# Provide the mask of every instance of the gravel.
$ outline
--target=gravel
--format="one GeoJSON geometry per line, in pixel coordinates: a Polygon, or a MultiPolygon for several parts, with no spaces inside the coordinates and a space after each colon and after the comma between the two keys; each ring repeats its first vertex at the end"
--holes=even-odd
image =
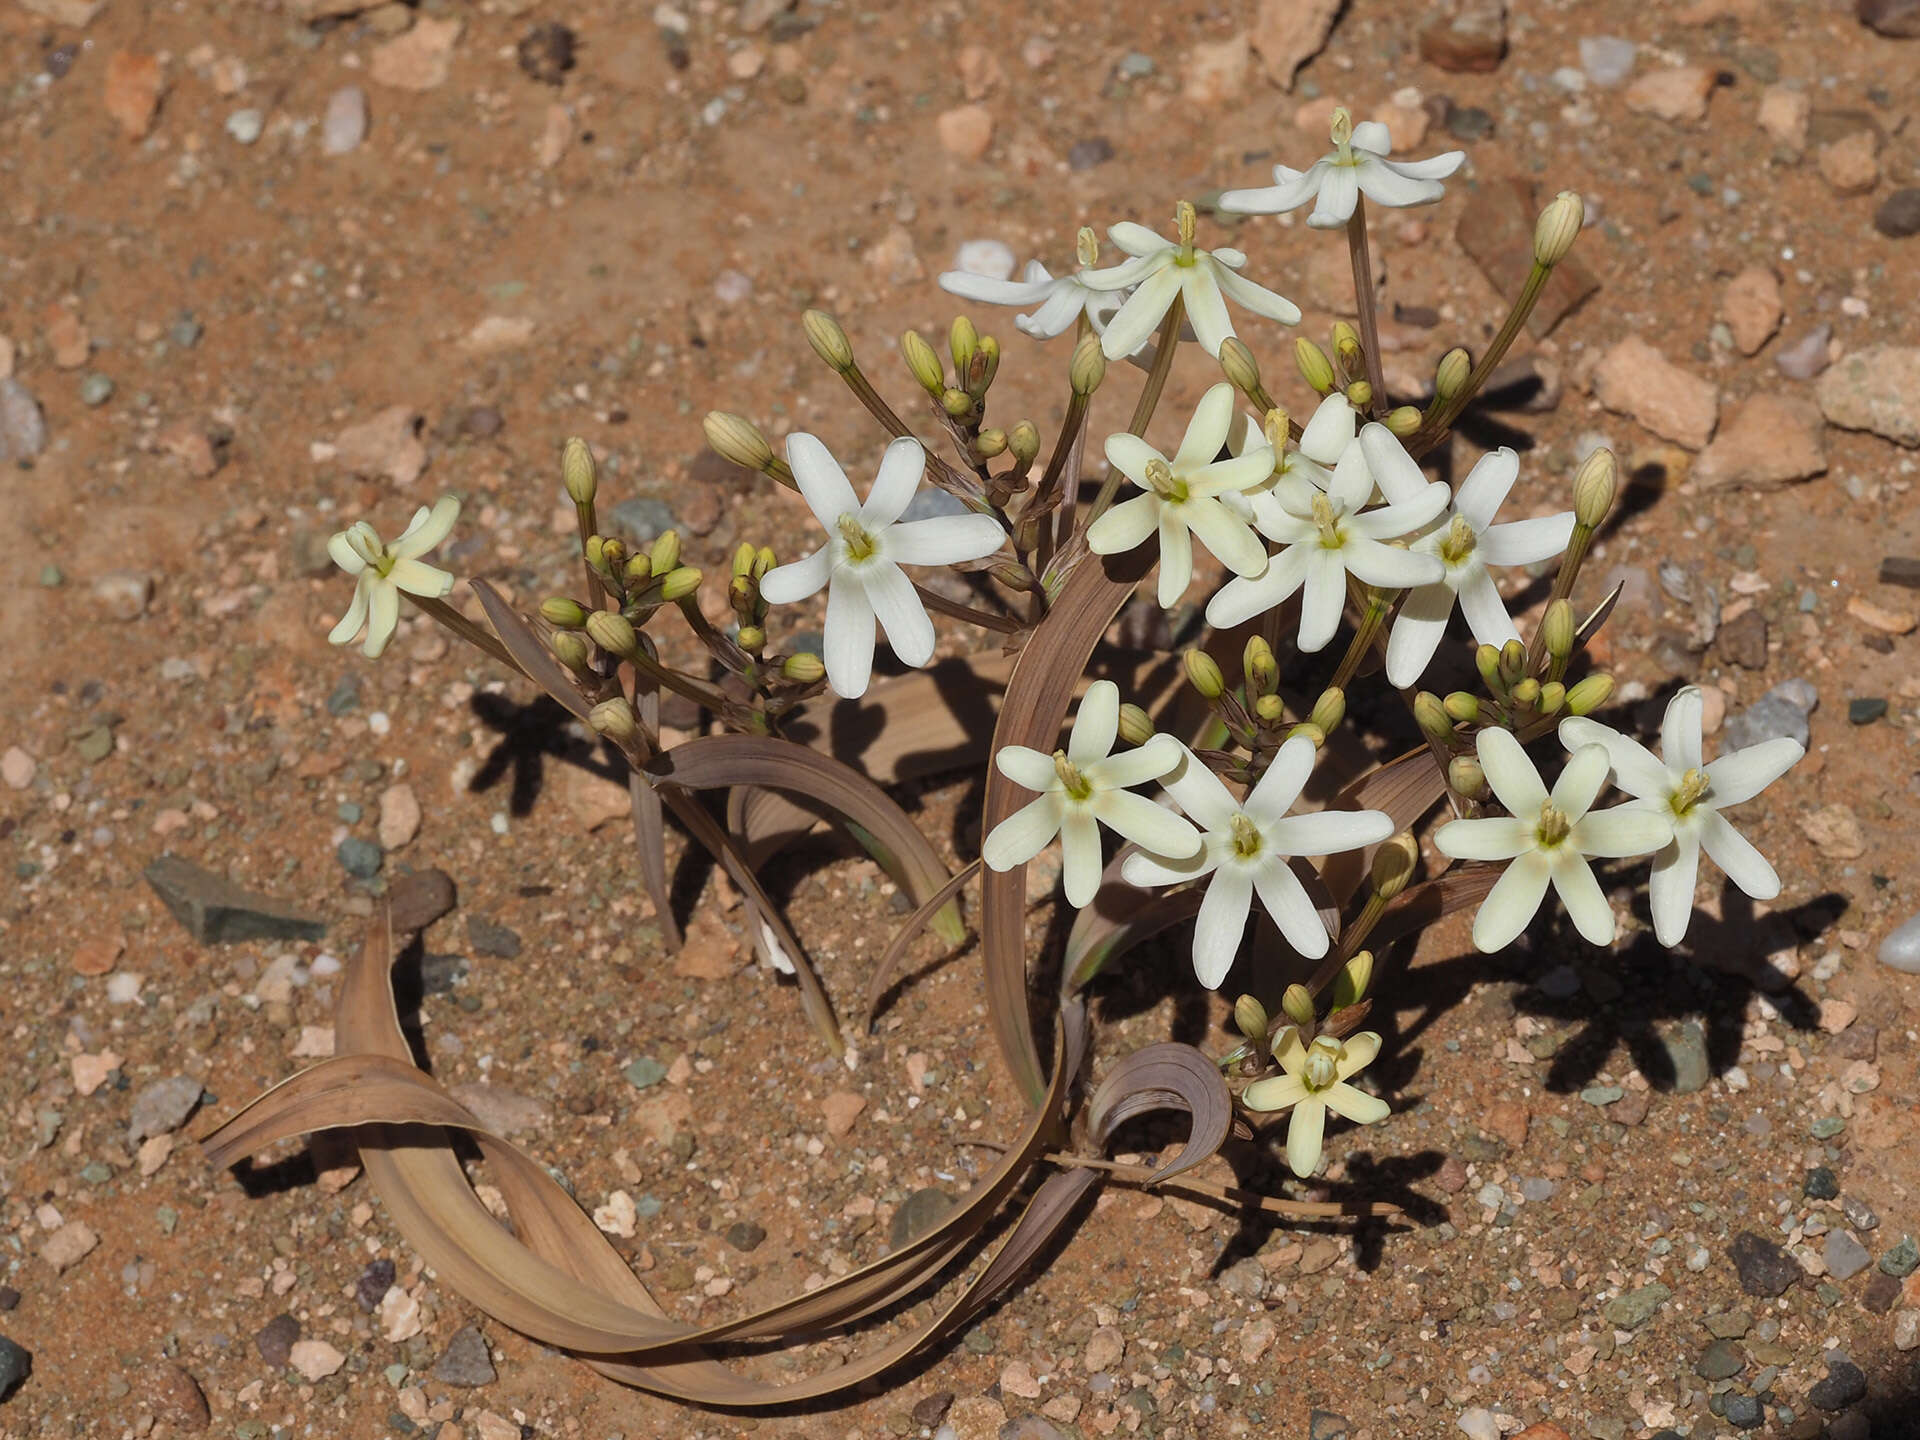
{"type": "Polygon", "coordinates": [[[1893,191],[1876,210],[1873,223],[1878,232],[1890,238],[1907,238],[1920,233],[1920,188],[1908,187],[1893,191]]]}
{"type": "Polygon", "coordinates": [[[11,1393],[30,1375],[32,1368],[32,1357],[30,1352],[12,1340],[0,1335],[0,1402],[4,1402],[11,1393]]]}
{"type": "Polygon", "coordinates": [[[33,458],[46,448],[47,434],[40,406],[30,391],[16,379],[0,379],[0,464],[33,458]]]}
{"type": "Polygon", "coordinates": [[[518,932],[507,926],[482,915],[469,915],[467,919],[468,940],[477,956],[511,959],[520,955],[523,942],[518,932]]]}
{"type": "Polygon", "coordinates": [[[296,1318],[288,1313],[281,1313],[270,1320],[254,1334],[254,1344],[262,1360],[273,1369],[284,1369],[289,1363],[291,1348],[300,1338],[301,1328],[296,1318]]]}
{"type": "Polygon", "coordinates": [[[1632,42],[1619,36],[1582,36],[1578,48],[1581,69],[1587,79],[1597,86],[1610,87],[1622,84],[1633,72],[1638,47],[1632,42]]]}
{"type": "Polygon", "coordinates": [[[433,1380],[457,1387],[472,1388],[492,1384],[497,1377],[485,1338],[477,1326],[468,1325],[454,1334],[431,1370],[433,1380]]]}
{"type": "Polygon", "coordinates": [[[1819,691],[1809,680],[1796,677],[1773,687],[1751,706],[1727,722],[1722,735],[1722,753],[1751,746],[1773,738],[1784,736],[1795,739],[1804,747],[1810,743],[1809,715],[1819,704],[1819,691]]]}
{"type": "Polygon", "coordinates": [[[1782,1295],[1802,1278],[1804,1271],[1777,1243],[1749,1230],[1737,1235],[1731,1244],[1728,1253],[1737,1270],[1742,1290],[1749,1295],[1772,1298],[1782,1295]]]}
{"type": "Polygon", "coordinates": [[[1876,952],[1879,962],[1902,973],[1920,974],[1920,913],[1916,913],[1890,931],[1882,940],[1876,952]]]}
{"type": "Polygon", "coordinates": [[[1812,1386],[1808,1393],[1808,1400],[1816,1408],[1830,1412],[1844,1409],[1864,1399],[1867,1393],[1866,1376],[1859,1366],[1846,1359],[1831,1359],[1828,1363],[1828,1375],[1812,1386]]]}
{"type": "Polygon", "coordinates": [[[1871,1253],[1849,1233],[1843,1230],[1836,1230],[1828,1233],[1823,1249],[1823,1259],[1831,1276],[1835,1281],[1844,1282],[1865,1269],[1872,1261],[1871,1253]]]}
{"type": "Polygon", "coordinates": [[[185,1076],[173,1076],[147,1084],[137,1095],[132,1106],[128,1131],[128,1143],[134,1145],[150,1136],[171,1133],[184,1124],[199,1104],[203,1093],[201,1081],[185,1076]]]}
{"type": "Polygon", "coordinates": [[[166,855],[148,865],[142,874],[151,888],[194,939],[204,944],[224,944],[256,939],[317,941],[325,935],[325,923],[300,913],[276,899],[237,886],[223,876],[177,856],[166,855]]]}

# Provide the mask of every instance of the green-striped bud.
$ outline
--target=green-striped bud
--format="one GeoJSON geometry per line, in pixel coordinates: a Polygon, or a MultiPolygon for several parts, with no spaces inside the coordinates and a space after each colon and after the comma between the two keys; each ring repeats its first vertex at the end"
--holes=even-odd
{"type": "Polygon", "coordinates": [[[1611,509],[1617,490],[1617,461],[1613,452],[1605,447],[1598,447],[1590,454],[1577,472],[1574,487],[1574,509],[1577,523],[1589,530],[1597,529],[1611,509]]]}
{"type": "Polygon", "coordinates": [[[1443,401],[1453,400],[1463,390],[1471,374],[1471,362],[1466,349],[1456,347],[1445,353],[1436,367],[1434,385],[1436,397],[1443,401]]]}
{"type": "Polygon", "coordinates": [[[1454,735],[1453,724],[1441,700],[1431,692],[1421,691],[1414,696],[1413,713],[1415,720],[1423,735],[1433,742],[1444,745],[1451,743],[1454,735]]]}
{"type": "Polygon", "coordinates": [[[1452,722],[1470,724],[1479,720],[1480,709],[1480,700],[1475,694],[1463,691],[1450,692],[1443,703],[1446,715],[1452,722]]]}
{"type": "Polygon", "coordinates": [[[627,561],[623,571],[629,587],[644,587],[652,577],[652,567],[649,555],[641,554],[634,556],[627,561]]]}
{"type": "Polygon", "coordinates": [[[678,565],[681,552],[681,540],[676,530],[667,530],[654,539],[649,555],[652,574],[663,575],[671,571],[678,565]]]}
{"type": "Polygon", "coordinates": [[[1331,1008],[1342,1009],[1358,1003],[1366,997],[1373,977],[1374,961],[1372,952],[1363,950],[1357,953],[1344,964],[1332,983],[1330,994],[1331,1008]]]}
{"type": "Polygon", "coordinates": [[[1312,1029],[1316,1020],[1316,1010],[1311,992],[1302,984],[1296,982],[1288,986],[1282,997],[1282,1009],[1290,1021],[1303,1030],[1312,1029]]]}
{"type": "Polygon", "coordinates": [[[964,315],[958,315],[951,323],[949,335],[949,346],[955,372],[959,376],[966,376],[980,345],[980,337],[971,320],[964,315]]]}
{"type": "Polygon", "coordinates": [[[597,490],[597,468],[590,448],[584,438],[572,437],[565,442],[562,459],[563,484],[571,500],[578,506],[592,503],[597,490]]]}
{"type": "Polygon", "coordinates": [[[1560,262],[1570,250],[1581,231],[1584,223],[1584,205],[1579,193],[1564,189],[1544,208],[1537,220],[1533,243],[1535,264],[1548,268],[1560,262]]]}
{"type": "Polygon", "coordinates": [[[1510,689],[1518,683],[1526,673],[1527,653],[1525,645],[1517,639],[1506,641],[1501,648],[1499,656],[1499,673],[1504,689],[1510,689]]]}
{"type": "Polygon", "coordinates": [[[966,372],[966,387],[970,393],[978,397],[984,396],[995,378],[1001,359],[1001,348],[998,339],[991,335],[980,336],[975,357],[966,372]]]}
{"type": "Polygon", "coordinates": [[[1549,715],[1558,713],[1566,703],[1567,687],[1561,681],[1551,681],[1542,685],[1536,707],[1540,713],[1549,715]]]}
{"type": "Polygon", "coordinates": [[[1398,438],[1406,439],[1419,430],[1422,422],[1422,412],[1416,407],[1408,405],[1398,407],[1390,411],[1382,423],[1398,438]]]}
{"type": "Polygon", "coordinates": [[[1089,334],[1078,342],[1071,358],[1069,376],[1070,384],[1074,394],[1081,397],[1091,396],[1103,382],[1106,371],[1106,358],[1099,337],[1089,334]]]}
{"type": "Polygon", "coordinates": [[[1008,448],[1022,468],[1030,467],[1038,456],[1041,440],[1036,427],[1031,421],[1022,419],[1006,432],[1008,448]]]}
{"type": "MultiPolygon", "coordinates": [[[[1000,584],[1017,593],[1026,593],[1037,589],[1033,575],[1025,566],[1013,561],[1002,561],[989,566],[988,573],[1000,584]]],[[[1022,543],[1022,550],[1032,550],[1032,545],[1022,543]]]]}
{"type": "Polygon", "coordinates": [[[1500,677],[1500,649],[1490,644],[1481,643],[1476,649],[1475,654],[1476,669],[1489,689],[1499,691],[1504,690],[1500,677]]]}
{"type": "Polygon", "coordinates": [[[1285,718],[1285,703],[1276,693],[1257,697],[1252,709],[1255,716],[1262,724],[1277,725],[1285,718]]]}
{"type": "Polygon", "coordinates": [[[945,374],[936,352],[918,332],[910,329],[901,335],[900,349],[907,368],[914,380],[933,398],[940,399],[946,391],[945,374]]]}
{"type": "Polygon", "coordinates": [[[1330,734],[1337,730],[1345,718],[1346,704],[1344,690],[1337,687],[1330,687],[1323,691],[1309,715],[1309,721],[1325,734],[1330,734]]]}
{"type": "Polygon", "coordinates": [[[675,602],[692,595],[698,588],[702,579],[702,572],[697,568],[681,566],[667,573],[661,583],[661,596],[664,601],[675,602]]]}
{"type": "Polygon", "coordinates": [[[629,702],[622,696],[601,702],[592,708],[587,718],[590,726],[598,733],[617,742],[629,740],[638,733],[637,719],[629,702]]]}
{"type": "Polygon", "coordinates": [[[1316,749],[1323,747],[1326,741],[1325,732],[1310,722],[1302,722],[1291,729],[1285,738],[1290,740],[1296,737],[1306,738],[1312,742],[1316,749]]]}
{"type": "Polygon", "coordinates": [[[1541,638],[1546,654],[1554,660],[1564,662],[1572,653],[1575,637],[1575,626],[1572,607],[1568,600],[1561,598],[1550,603],[1541,620],[1541,638]]]}
{"type": "Polygon", "coordinates": [[[1413,873],[1419,858],[1419,847],[1412,834],[1404,831],[1382,844],[1375,853],[1370,876],[1372,889],[1383,901],[1393,899],[1404,889],[1413,873]]]}
{"type": "Polygon", "coordinates": [[[1371,383],[1365,380],[1355,380],[1347,386],[1345,393],[1347,400],[1354,410],[1364,415],[1373,402],[1374,392],[1371,383]]]}
{"type": "Polygon", "coordinates": [[[974,408],[975,400],[967,391],[956,388],[947,388],[938,395],[944,412],[956,419],[966,417],[974,408]]]}
{"type": "Polygon", "coordinates": [[[825,675],[824,663],[819,656],[810,652],[800,652],[786,658],[782,665],[782,675],[786,680],[800,684],[813,684],[823,679],[825,675]]]}
{"type": "Polygon", "coordinates": [[[578,631],[561,630],[549,635],[548,645],[557,660],[572,671],[585,672],[591,663],[591,647],[585,636],[578,631]]]}
{"type": "Polygon", "coordinates": [[[737,643],[745,650],[751,653],[758,652],[766,643],[765,631],[757,625],[743,625],[738,630],[736,636],[737,643]]]}
{"type": "Polygon", "coordinates": [[[590,612],[578,602],[566,597],[549,597],[541,602],[540,613],[547,622],[563,629],[577,630],[584,627],[590,612]]]}
{"type": "Polygon", "coordinates": [[[772,466],[774,457],[771,445],[759,428],[741,416],[729,412],[711,411],[702,421],[703,432],[711,449],[724,459],[738,466],[763,473],[772,466]]]}
{"type": "Polygon", "coordinates": [[[983,428],[975,438],[975,448],[982,458],[991,459],[1005,453],[1008,447],[1008,437],[1005,431],[995,428],[983,428]]]}
{"type": "Polygon", "coordinates": [[[1541,688],[1539,681],[1533,677],[1529,676],[1522,679],[1512,687],[1511,698],[1514,704],[1523,709],[1533,709],[1539,700],[1541,688]]]}
{"type": "MultiPolygon", "coordinates": [[[[606,574],[612,575],[622,571],[628,557],[628,547],[620,539],[608,537],[601,540],[599,555],[606,574]]],[[[592,559],[591,551],[588,558],[592,559]]]]}
{"type": "Polygon", "coordinates": [[[1257,998],[1249,994],[1242,994],[1235,1002],[1233,1016],[1236,1027],[1244,1037],[1263,1047],[1269,1036],[1270,1022],[1267,1010],[1257,998]]]}
{"type": "Polygon", "coordinates": [[[1257,362],[1249,347],[1236,336],[1230,336],[1222,342],[1219,354],[1219,362],[1227,381],[1244,394],[1251,395],[1261,390],[1261,376],[1257,362]]]}
{"type": "Polygon", "coordinates": [[[1565,708],[1570,715],[1584,716],[1598,709],[1608,701],[1614,691],[1614,679],[1609,673],[1599,672],[1585,677],[1566,691],[1565,708]]]}
{"type": "Polygon", "coordinates": [[[1121,739],[1132,745],[1143,745],[1155,736],[1156,730],[1146,711],[1136,704],[1124,703],[1119,707],[1118,732],[1121,739]]]}
{"type": "Polygon", "coordinates": [[[845,374],[852,370],[854,363],[850,342],[841,326],[831,315],[816,309],[810,309],[803,315],[803,326],[807,339],[817,355],[838,373],[845,374]]]}
{"type": "Polygon", "coordinates": [[[1209,655],[1198,649],[1190,649],[1183,654],[1183,661],[1187,680],[1204,698],[1210,701],[1219,699],[1225,691],[1224,678],[1219,666],[1209,655]]]}
{"type": "Polygon", "coordinates": [[[1279,675],[1278,663],[1268,643],[1262,636],[1254,635],[1246,643],[1243,655],[1243,667],[1249,691],[1257,695],[1267,695],[1276,691],[1279,675]]]}
{"type": "Polygon", "coordinates": [[[632,622],[616,611],[594,611],[587,618],[585,624],[586,633],[601,649],[613,655],[624,658],[633,655],[638,649],[637,635],[632,622]]]}
{"type": "Polygon", "coordinates": [[[1303,379],[1315,392],[1324,397],[1333,391],[1335,380],[1333,366],[1326,354],[1316,343],[1305,337],[1296,337],[1294,349],[1296,365],[1303,379]]]}
{"type": "Polygon", "coordinates": [[[1330,335],[1335,359],[1352,375],[1362,368],[1363,353],[1358,332],[1350,322],[1336,321],[1331,328],[1330,335]]]}
{"type": "Polygon", "coordinates": [[[755,553],[751,573],[756,582],[764,577],[769,570],[776,568],[777,562],[775,551],[769,546],[761,545],[755,553]]]}
{"type": "Polygon", "coordinates": [[[1469,800],[1483,799],[1489,793],[1484,773],[1478,759],[1472,755],[1457,755],[1450,760],[1448,768],[1448,785],[1454,792],[1469,800]]]}
{"type": "Polygon", "coordinates": [[[731,574],[735,577],[745,577],[751,575],[757,551],[751,541],[742,541],[736,548],[731,561],[731,574]]]}

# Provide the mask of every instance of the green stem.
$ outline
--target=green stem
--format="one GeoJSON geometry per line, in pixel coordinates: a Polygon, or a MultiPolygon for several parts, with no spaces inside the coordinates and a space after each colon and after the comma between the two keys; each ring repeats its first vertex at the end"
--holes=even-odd
{"type": "Polygon", "coordinates": [[[1535,263],[1521,293],[1491,345],[1476,364],[1459,392],[1426,417],[1418,430],[1405,443],[1408,452],[1417,459],[1432,449],[1444,435],[1451,423],[1479,391],[1495,367],[1501,362],[1534,308],[1552,269],[1535,263]]]}
{"type": "MultiPolygon", "coordinates": [[[[1127,433],[1143,437],[1166,385],[1185,312],[1183,297],[1176,296],[1163,321],[1157,338],[1155,358],[1129,424],[1127,433]]],[[[1109,464],[1107,474],[1088,514],[1086,524],[1093,525],[1110,505],[1124,476],[1117,466],[1109,464]]]]}

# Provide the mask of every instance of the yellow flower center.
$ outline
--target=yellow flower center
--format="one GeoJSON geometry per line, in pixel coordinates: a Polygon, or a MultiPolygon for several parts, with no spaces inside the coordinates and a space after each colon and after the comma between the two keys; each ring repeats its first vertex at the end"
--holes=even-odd
{"type": "Polygon", "coordinates": [[[1358,164],[1357,158],[1352,154],[1351,147],[1352,121],[1350,112],[1344,107],[1336,107],[1333,113],[1330,131],[1330,138],[1335,148],[1337,164],[1349,166],[1358,164]]]}
{"type": "Polygon", "coordinates": [[[845,513],[838,518],[837,527],[845,543],[848,559],[855,562],[867,561],[877,552],[877,539],[861,522],[858,516],[852,513],[845,513]]]}
{"type": "Polygon", "coordinates": [[[1455,514],[1440,544],[1439,553],[1444,562],[1450,566],[1456,565],[1472,555],[1476,547],[1477,539],[1470,523],[1462,516],[1455,514]]]}
{"type": "Polygon", "coordinates": [[[1083,801],[1091,797],[1093,787],[1082,771],[1069,760],[1064,750],[1057,750],[1052,757],[1057,775],[1064,791],[1070,798],[1083,801]]]}
{"type": "Polygon", "coordinates": [[[1706,794],[1710,786],[1709,778],[1702,769],[1696,767],[1687,770],[1670,798],[1669,804],[1676,817],[1685,817],[1706,794]]]}
{"type": "Polygon", "coordinates": [[[1177,204],[1176,214],[1179,242],[1179,248],[1174,260],[1176,264],[1189,267],[1195,264],[1195,237],[1197,225],[1197,211],[1190,202],[1183,200],[1177,204]]]}
{"type": "Polygon", "coordinates": [[[1564,842],[1570,832],[1571,823],[1565,813],[1559,809],[1550,800],[1542,804],[1536,828],[1536,838],[1541,848],[1552,848],[1564,842]]]}
{"type": "Polygon", "coordinates": [[[1169,465],[1163,460],[1156,458],[1146,462],[1145,475],[1149,486],[1162,500],[1176,504],[1184,502],[1191,497],[1186,483],[1176,476],[1169,465]]]}
{"type": "Polygon", "coordinates": [[[1339,518],[1327,496],[1316,492],[1311,501],[1314,522],[1319,532],[1319,544],[1324,548],[1332,550],[1341,549],[1345,542],[1339,527],[1339,518]]]}
{"type": "Polygon", "coordinates": [[[1243,859],[1250,859],[1259,853],[1264,843],[1262,834],[1250,817],[1243,813],[1235,813],[1231,823],[1231,839],[1235,855],[1243,859]]]}
{"type": "Polygon", "coordinates": [[[1331,1036],[1321,1035],[1314,1039],[1308,1049],[1301,1077],[1308,1090],[1316,1092],[1330,1087],[1339,1081],[1339,1064],[1344,1055],[1344,1044],[1331,1036]]]}
{"type": "Polygon", "coordinates": [[[1081,268],[1093,268],[1098,257],[1098,242],[1094,231],[1089,227],[1084,226],[1079,229],[1076,239],[1076,257],[1081,268]]]}

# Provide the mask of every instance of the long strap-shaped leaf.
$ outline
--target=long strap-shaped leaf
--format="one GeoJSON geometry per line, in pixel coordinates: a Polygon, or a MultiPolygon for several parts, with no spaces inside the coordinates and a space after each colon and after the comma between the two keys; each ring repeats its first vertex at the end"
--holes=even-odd
{"type": "Polygon", "coordinates": [[[1234,1113],[1231,1097],[1217,1064],[1193,1046],[1172,1041],[1146,1046],[1120,1059],[1097,1085],[1089,1104],[1089,1126],[1096,1141],[1104,1147],[1121,1124],[1137,1115],[1161,1109],[1184,1109],[1191,1117],[1190,1135],[1181,1154],[1154,1170],[1146,1183],[1157,1183],[1191,1170],[1218,1152],[1230,1132],[1234,1113]]]}

